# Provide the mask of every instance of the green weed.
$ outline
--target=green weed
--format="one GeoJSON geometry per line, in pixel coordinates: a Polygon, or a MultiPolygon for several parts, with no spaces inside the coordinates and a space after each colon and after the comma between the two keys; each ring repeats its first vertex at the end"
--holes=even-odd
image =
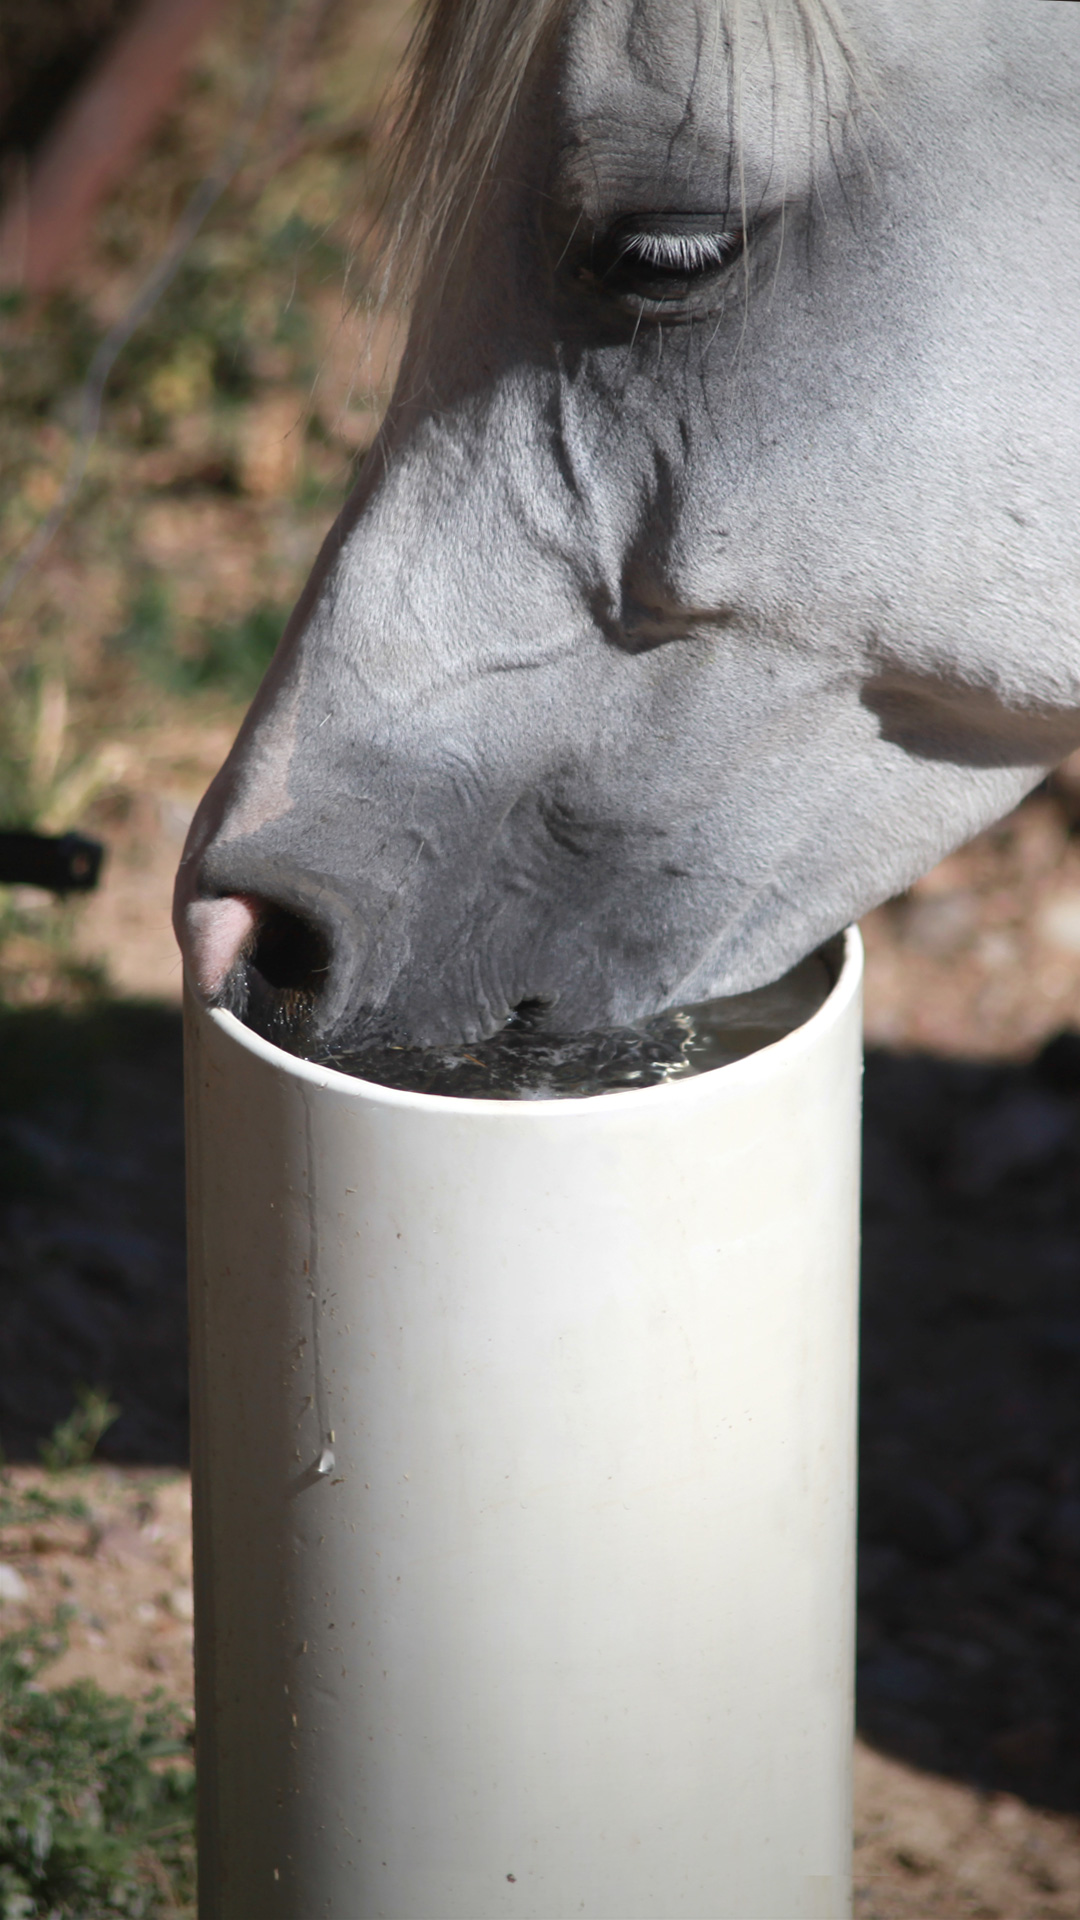
{"type": "Polygon", "coordinates": [[[255,607],[239,621],[230,625],[208,626],[203,631],[203,646],[198,665],[201,684],[220,688],[246,700],[253,696],[272,658],[288,617],[287,610],[263,603],[255,607]]]}
{"type": "Polygon", "coordinates": [[[0,826],[35,826],[48,806],[64,762],[67,744],[68,714],[66,686],[62,676],[36,664],[6,674],[0,716],[0,826]]]}
{"type": "Polygon", "coordinates": [[[60,1608],[48,1624],[36,1623],[0,1640],[0,1920],[176,1920],[194,1913],[194,1776],[190,1765],[162,1765],[164,1761],[191,1760],[191,1731],[178,1712],[157,1695],[138,1705],[83,1680],[51,1691],[40,1686],[36,1676],[65,1649],[68,1610],[60,1608]]]}
{"type": "MultiPolygon", "coordinates": [[[[194,1920],[194,1785],[191,1724],[158,1693],[138,1705],[83,1680],[49,1691],[37,1676],[65,1650],[71,1609],[60,1607],[52,1616],[0,1637],[0,1920],[194,1920]]],[[[40,1450],[54,1471],[85,1465],[117,1411],[103,1393],[78,1388],[76,1408],[40,1450]]],[[[91,1512],[82,1496],[16,1485],[10,1472],[0,1469],[0,1529],[31,1526],[58,1519],[88,1520],[91,1512]]]]}
{"type": "Polygon", "coordinates": [[[29,1527],[59,1519],[86,1521],[90,1519],[90,1510],[83,1496],[56,1495],[36,1486],[17,1487],[8,1468],[0,1467],[0,1530],[11,1527],[29,1527]]]}
{"type": "Polygon", "coordinates": [[[110,1401],[105,1391],[81,1384],[76,1387],[76,1404],[69,1416],[55,1427],[49,1439],[40,1443],[39,1452],[43,1463],[50,1472],[59,1473],[83,1466],[89,1463],[103,1435],[119,1416],[121,1409],[110,1401]]]}
{"type": "Polygon", "coordinates": [[[288,612],[279,606],[265,603],[256,606],[237,622],[228,624],[199,623],[181,638],[166,581],[153,574],[142,581],[132,599],[129,616],[115,643],[150,681],[172,695],[186,696],[215,691],[246,702],[253,696],[270,661],[285,624],[288,612]]]}

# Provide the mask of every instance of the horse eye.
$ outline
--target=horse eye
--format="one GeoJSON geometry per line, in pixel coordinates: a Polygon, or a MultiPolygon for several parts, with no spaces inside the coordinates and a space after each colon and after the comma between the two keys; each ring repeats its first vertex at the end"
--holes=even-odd
{"type": "Polygon", "coordinates": [[[609,296],[654,307],[684,304],[698,289],[720,275],[744,251],[743,231],[676,216],[645,218],[639,216],[621,220],[595,245],[588,269],[589,278],[609,296]]]}

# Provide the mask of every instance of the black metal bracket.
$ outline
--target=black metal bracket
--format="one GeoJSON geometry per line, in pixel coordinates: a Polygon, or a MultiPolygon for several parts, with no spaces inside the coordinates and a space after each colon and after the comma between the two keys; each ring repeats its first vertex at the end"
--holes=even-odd
{"type": "Polygon", "coordinates": [[[26,830],[0,830],[0,884],[18,884],[35,886],[61,895],[92,890],[97,886],[105,851],[102,843],[74,831],[60,836],[46,836],[26,830]]]}

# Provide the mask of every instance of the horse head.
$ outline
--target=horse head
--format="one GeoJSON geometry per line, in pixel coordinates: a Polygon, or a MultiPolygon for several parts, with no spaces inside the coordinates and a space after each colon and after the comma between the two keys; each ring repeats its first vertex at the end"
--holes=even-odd
{"type": "Polygon", "coordinates": [[[629,1022],[670,1004],[762,985],[1011,805],[1080,740],[1080,576],[1074,505],[1080,490],[1080,9],[1021,0],[937,0],[744,0],[430,0],[419,33],[401,139],[396,260],[411,300],[408,338],[386,423],[308,584],[234,748],[196,816],[178,883],[176,923],[194,985],[276,1034],[472,1041],[527,1002],[564,1031],[629,1022]]]}

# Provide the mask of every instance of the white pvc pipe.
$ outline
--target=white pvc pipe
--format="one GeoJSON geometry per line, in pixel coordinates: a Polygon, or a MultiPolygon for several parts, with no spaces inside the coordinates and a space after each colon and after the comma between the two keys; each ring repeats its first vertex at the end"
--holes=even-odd
{"type": "Polygon", "coordinates": [[[807,1025],[747,1059],[696,1078],[584,1100],[508,1102],[453,1099],[386,1089],[295,1060],[223,1014],[187,1007],[201,1920],[842,1920],[849,1907],[860,945],[849,932],[837,985],[807,1025]]]}

